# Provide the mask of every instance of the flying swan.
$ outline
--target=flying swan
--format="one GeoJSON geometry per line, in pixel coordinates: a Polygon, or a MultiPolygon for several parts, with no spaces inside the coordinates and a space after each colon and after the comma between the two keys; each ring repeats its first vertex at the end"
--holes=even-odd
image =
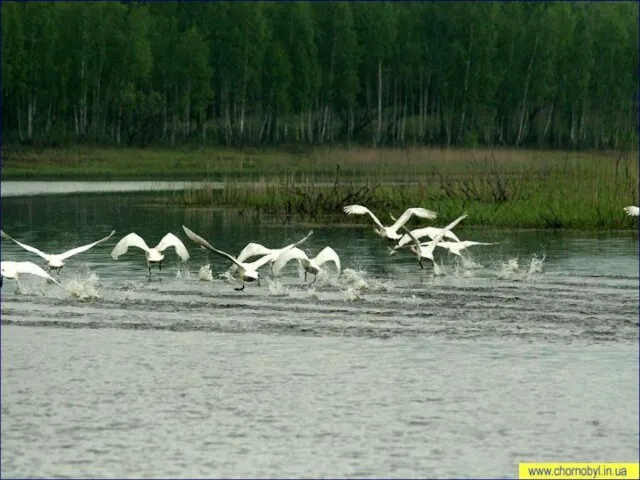
{"type": "MultiPolygon", "coordinates": [[[[418,229],[412,230],[411,233],[415,238],[420,239],[427,236],[431,239],[435,238],[442,230],[442,228],[434,227],[425,227],[418,229]]],[[[403,247],[407,244],[412,242],[411,238],[406,232],[400,239],[394,249],[398,249],[403,247]]],[[[448,238],[456,242],[460,241],[458,237],[451,231],[446,231],[444,237],[448,238]]]]}
{"type": "MultiPolygon", "coordinates": [[[[258,243],[253,242],[246,245],[241,251],[236,258],[238,262],[244,262],[249,259],[258,256],[270,255],[270,259],[268,263],[273,263],[278,256],[288,248],[287,246],[277,249],[268,248],[258,243]]],[[[239,268],[234,262],[227,272],[233,273],[239,268]]]]}
{"type": "Polygon", "coordinates": [[[308,273],[314,274],[314,279],[312,284],[316,281],[318,273],[322,270],[321,265],[332,261],[340,274],[341,267],[340,259],[336,252],[331,247],[327,246],[314,257],[310,259],[306,253],[297,247],[289,249],[278,256],[272,266],[273,274],[278,275],[284,266],[292,259],[297,259],[304,269],[305,274],[304,281],[306,282],[308,273]]]}
{"type": "Polygon", "coordinates": [[[636,206],[628,206],[623,208],[628,215],[633,216],[639,216],[640,214],[640,208],[636,206]]]}
{"type": "MultiPolygon", "coordinates": [[[[203,248],[226,258],[233,262],[237,266],[242,283],[241,287],[235,288],[236,291],[243,291],[247,282],[259,281],[259,276],[258,269],[272,260],[272,255],[268,254],[253,262],[247,263],[241,262],[236,258],[229,254],[214,247],[204,239],[183,225],[182,227],[188,237],[203,248]]],[[[294,248],[305,242],[314,232],[311,231],[302,239],[283,248],[286,249],[294,248]]]]}
{"type": "Polygon", "coordinates": [[[374,229],[377,234],[381,237],[396,241],[402,238],[398,231],[414,215],[421,218],[434,219],[438,216],[435,212],[422,208],[417,207],[408,209],[397,219],[393,225],[386,227],[379,220],[368,208],[361,205],[354,204],[343,207],[344,212],[350,215],[360,215],[369,214],[378,228],[374,229]]]}
{"type": "Polygon", "coordinates": [[[156,247],[150,248],[140,236],[132,232],[121,239],[116,245],[111,253],[112,258],[116,261],[119,257],[127,252],[129,247],[136,247],[145,251],[145,255],[149,272],[149,281],[151,277],[151,265],[157,262],[160,272],[164,256],[163,251],[170,247],[174,247],[178,256],[184,261],[189,260],[189,254],[185,246],[181,240],[172,233],[168,233],[164,236],[156,247]]]}
{"type": "Polygon", "coordinates": [[[59,276],[60,271],[64,264],[64,260],[65,260],[77,254],[84,252],[97,245],[109,239],[115,234],[115,229],[107,236],[93,243],[78,247],[59,254],[48,254],[41,251],[34,247],[22,243],[16,240],[4,232],[0,230],[1,237],[11,240],[24,249],[28,251],[36,254],[46,260],[49,271],[56,270],[59,276]]]}
{"type": "Polygon", "coordinates": [[[422,261],[423,258],[430,259],[434,266],[434,271],[437,275],[439,270],[434,260],[433,253],[434,249],[442,239],[447,231],[451,230],[454,227],[468,215],[466,213],[461,216],[442,229],[442,231],[429,242],[425,244],[420,244],[419,240],[405,227],[402,228],[409,234],[413,242],[409,247],[412,252],[416,254],[420,267],[424,268],[422,261]]]}

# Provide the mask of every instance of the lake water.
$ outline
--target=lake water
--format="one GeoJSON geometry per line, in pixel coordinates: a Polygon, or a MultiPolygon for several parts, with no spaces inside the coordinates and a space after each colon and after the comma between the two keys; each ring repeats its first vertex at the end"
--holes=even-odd
{"type": "MultiPolygon", "coordinates": [[[[1,197],[29,196],[34,195],[57,194],[94,193],[121,192],[142,192],[183,190],[187,188],[197,188],[205,182],[184,181],[113,181],[109,182],[99,181],[86,181],[82,182],[72,181],[3,181],[0,190],[1,197]]],[[[206,182],[212,188],[222,188],[223,184],[219,182],[206,182]]]]}
{"type": "MultiPolygon", "coordinates": [[[[118,233],[106,243],[68,260],[60,275],[62,288],[36,277],[22,276],[18,293],[15,281],[6,279],[2,291],[2,477],[422,477],[516,477],[519,461],[629,462],[638,460],[638,314],[638,232],[590,233],[477,229],[456,227],[459,238],[504,243],[468,249],[466,261],[436,250],[444,275],[436,276],[428,265],[423,271],[409,254],[388,255],[387,247],[367,222],[358,227],[318,226],[303,248],[314,254],[328,244],[342,257],[343,273],[322,275],[312,286],[305,285],[293,262],[279,279],[270,279],[266,268],[261,285],[250,284],[240,293],[221,275],[230,264],[194,246],[181,231],[183,223],[221,249],[237,254],[250,240],[275,248],[302,237],[310,227],[253,221],[219,211],[152,206],[146,193],[11,196],[2,199],[2,229],[20,241],[54,254],[99,239],[115,229],[118,233]],[[192,258],[184,264],[169,250],[161,272],[155,269],[149,282],[143,252],[132,248],[116,262],[109,255],[117,240],[133,230],[154,246],[169,230],[184,240],[192,258]],[[209,263],[213,276],[200,269],[209,263]]],[[[2,239],[2,259],[42,261],[38,257],[2,239]]]]}

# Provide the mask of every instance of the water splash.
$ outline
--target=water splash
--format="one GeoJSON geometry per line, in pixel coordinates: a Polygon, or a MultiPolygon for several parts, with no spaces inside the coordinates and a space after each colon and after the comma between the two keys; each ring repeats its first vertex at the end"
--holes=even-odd
{"type": "Polygon", "coordinates": [[[469,270],[480,269],[484,268],[484,266],[472,260],[472,258],[464,256],[460,256],[459,258],[458,256],[458,263],[461,267],[469,270]]]}
{"type": "Polygon", "coordinates": [[[125,281],[124,286],[120,289],[130,291],[135,291],[144,289],[148,282],[144,283],[140,281],[136,280],[129,280],[125,281]]]}
{"type": "Polygon", "coordinates": [[[444,266],[439,266],[437,262],[433,261],[433,272],[435,276],[447,275],[446,274],[446,270],[444,270],[444,266]]]}
{"type": "Polygon", "coordinates": [[[546,257],[544,254],[541,259],[538,259],[536,255],[534,254],[531,260],[529,267],[528,274],[542,273],[542,269],[543,263],[546,257]]]}
{"type": "Polygon", "coordinates": [[[289,290],[281,283],[279,279],[267,279],[267,286],[271,295],[276,296],[289,296],[289,290]]]}
{"type": "Polygon", "coordinates": [[[353,302],[360,301],[364,300],[364,299],[354,287],[349,287],[342,291],[344,300],[346,302],[353,302]]]}
{"type": "MultiPolygon", "coordinates": [[[[315,277],[312,281],[314,285],[321,287],[335,287],[340,288],[339,277],[340,276],[333,273],[326,270],[321,270],[315,277]]],[[[312,277],[314,275],[309,275],[312,277]]]]}
{"type": "Polygon", "coordinates": [[[542,258],[538,258],[536,254],[534,254],[529,263],[528,268],[524,269],[521,269],[517,258],[511,258],[506,263],[502,263],[497,272],[497,278],[504,279],[522,281],[529,281],[537,279],[538,274],[542,273],[542,269],[543,263],[546,257],[543,254],[542,258]]]}
{"type": "MultiPolygon", "coordinates": [[[[3,296],[8,292],[12,292],[16,295],[33,296],[45,296],[45,289],[42,287],[28,284],[29,280],[25,286],[25,280],[15,280],[10,282],[8,278],[3,281],[5,282],[2,291],[3,296]],[[11,284],[15,284],[15,290],[12,290],[10,286],[11,284]]],[[[44,281],[48,284],[55,285],[49,280],[44,281]]]]}
{"type": "Polygon", "coordinates": [[[306,294],[308,298],[315,300],[320,300],[320,298],[316,291],[314,286],[312,286],[307,289],[307,293],[306,294]]]}
{"type": "Polygon", "coordinates": [[[175,279],[181,279],[190,280],[192,277],[191,273],[188,267],[184,266],[178,265],[176,271],[175,279]]]}
{"type": "Polygon", "coordinates": [[[198,279],[201,281],[213,281],[213,278],[210,264],[206,264],[201,266],[198,272],[198,279]]]}
{"type": "Polygon", "coordinates": [[[352,269],[348,268],[343,271],[341,278],[343,284],[350,288],[357,290],[369,290],[370,286],[368,282],[363,278],[365,272],[358,272],[352,269]]]}
{"type": "Polygon", "coordinates": [[[505,279],[512,279],[519,270],[518,258],[511,258],[505,263],[503,262],[497,272],[498,278],[505,279]]]}
{"type": "Polygon", "coordinates": [[[233,276],[229,270],[225,270],[225,271],[219,274],[218,278],[222,279],[228,282],[229,283],[237,283],[235,278],[233,276]]]}
{"type": "Polygon", "coordinates": [[[64,288],[70,296],[78,298],[82,300],[93,299],[101,299],[100,290],[101,285],[99,276],[94,272],[90,272],[86,277],[78,276],[62,284],[64,288]]]}
{"type": "Polygon", "coordinates": [[[451,275],[458,278],[470,278],[475,275],[473,271],[483,268],[482,265],[476,263],[471,260],[464,257],[459,257],[461,258],[456,259],[451,275]]]}

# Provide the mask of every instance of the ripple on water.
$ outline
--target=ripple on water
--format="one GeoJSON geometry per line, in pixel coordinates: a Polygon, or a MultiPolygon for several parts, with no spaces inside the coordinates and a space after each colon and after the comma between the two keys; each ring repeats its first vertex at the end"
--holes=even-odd
{"type": "MultiPolygon", "coordinates": [[[[3,476],[198,477],[514,477],[519,461],[582,461],[589,458],[638,459],[638,272],[637,235],[574,238],[568,233],[512,233],[510,242],[493,249],[478,249],[460,258],[444,254],[438,260],[443,276],[417,266],[414,258],[401,253],[391,256],[369,229],[318,228],[308,242],[312,252],[329,243],[340,255],[344,268],[340,276],[321,274],[311,286],[293,269],[274,280],[266,272],[260,285],[248,284],[242,293],[227,272],[229,263],[190,247],[191,260],[183,264],[170,251],[165,266],[148,281],[144,259],[136,255],[112,262],[108,248],[95,248],[68,263],[61,272],[62,288],[34,278],[21,278],[21,294],[8,279],[2,289],[2,472],[3,476]]],[[[3,229],[39,248],[56,250],[67,241],[80,244],[99,218],[102,228],[159,237],[187,222],[224,249],[257,240],[276,247],[299,234],[297,227],[237,223],[215,212],[191,212],[169,208],[150,226],[147,206],[98,198],[84,199],[3,199],[3,229]]],[[[3,245],[3,258],[32,260],[31,255],[12,244],[3,245]]],[[[468,236],[492,242],[500,235],[479,229],[468,236]]]]}

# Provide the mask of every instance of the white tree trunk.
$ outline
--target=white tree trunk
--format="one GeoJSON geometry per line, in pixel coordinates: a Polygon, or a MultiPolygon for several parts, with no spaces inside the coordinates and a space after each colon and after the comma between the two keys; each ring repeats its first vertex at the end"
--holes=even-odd
{"type": "Polygon", "coordinates": [[[531,73],[535,56],[537,49],[538,44],[540,37],[540,32],[536,38],[533,50],[527,71],[523,96],[522,107],[517,138],[516,141],[516,147],[518,146],[521,140],[524,129],[525,121],[525,117],[527,109],[527,104],[529,85],[531,73]]]}
{"type": "Polygon", "coordinates": [[[375,139],[376,147],[379,143],[381,138],[382,120],[382,62],[380,59],[378,62],[378,112],[377,129],[375,139]]]}

